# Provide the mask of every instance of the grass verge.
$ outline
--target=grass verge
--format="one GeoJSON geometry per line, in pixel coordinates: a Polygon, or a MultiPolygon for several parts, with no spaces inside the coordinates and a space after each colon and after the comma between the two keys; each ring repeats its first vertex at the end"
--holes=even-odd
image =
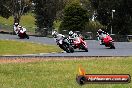
{"type": "MultiPolygon", "coordinates": [[[[33,13],[30,13],[22,16],[20,21],[20,25],[25,27],[27,30],[27,32],[34,33],[35,33],[35,29],[38,27],[35,25],[35,18],[33,13]]],[[[5,31],[11,31],[12,32],[13,28],[12,30],[13,26],[14,18],[12,16],[7,19],[0,16],[0,27],[5,31]]],[[[53,23],[55,25],[52,25],[56,28],[54,29],[58,29],[60,25],[61,21],[57,20],[53,23]]]]}
{"type": "Polygon", "coordinates": [[[0,55],[14,55],[25,54],[29,54],[44,53],[59,52],[61,52],[61,49],[59,47],[52,45],[46,45],[33,43],[25,42],[14,41],[8,40],[0,40],[0,55]]]}
{"type": "MultiPolygon", "coordinates": [[[[21,18],[20,25],[23,26],[28,30],[26,31],[33,32],[34,34],[36,26],[35,23],[35,19],[33,15],[34,14],[26,14],[28,15],[23,15],[21,18]]],[[[7,19],[4,18],[0,16],[0,23],[3,29],[7,29],[11,31],[14,29],[12,29],[13,27],[13,20],[14,20],[12,16],[7,19]]]]}
{"type": "Polygon", "coordinates": [[[76,83],[75,79],[76,75],[78,72],[78,66],[81,64],[84,69],[86,70],[87,74],[130,74],[132,77],[132,57],[101,57],[103,58],[98,57],[96,58],[71,58],[67,59],[63,58],[51,58],[45,59],[47,58],[40,58],[42,59],[37,58],[29,59],[30,58],[22,59],[24,58],[18,59],[11,59],[8,61],[6,58],[6,62],[8,63],[0,63],[0,88],[81,88],[79,87],[84,88],[130,88],[132,87],[132,83],[126,84],[89,84],[81,86],[76,83]],[[9,62],[11,62],[12,60],[12,63],[9,62]],[[25,62],[23,63],[20,62],[25,62]]]}

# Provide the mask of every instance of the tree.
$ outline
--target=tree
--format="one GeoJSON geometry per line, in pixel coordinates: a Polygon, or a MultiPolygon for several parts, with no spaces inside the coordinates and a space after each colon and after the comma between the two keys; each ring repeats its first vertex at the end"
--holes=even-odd
{"type": "Polygon", "coordinates": [[[57,3],[60,1],[58,0],[34,0],[35,6],[35,14],[36,24],[38,28],[38,29],[35,30],[39,33],[41,34],[39,35],[47,36],[48,31],[51,31],[52,29],[53,23],[56,16],[57,6],[58,8],[57,3]]]}
{"type": "Polygon", "coordinates": [[[80,2],[81,6],[89,12],[90,17],[92,17],[92,16],[94,12],[94,10],[91,4],[90,0],[80,0],[80,2]]]}
{"type": "Polygon", "coordinates": [[[98,19],[100,23],[107,27],[107,29],[110,33],[111,27],[111,25],[113,29],[113,33],[118,34],[122,34],[124,35],[132,33],[130,32],[132,28],[132,18],[131,20],[132,16],[132,5],[131,7],[132,1],[130,0],[91,0],[92,5],[97,11],[97,21],[98,19]],[[114,16],[112,19],[112,12],[113,8],[116,12],[115,11],[114,16]]]}
{"type": "Polygon", "coordinates": [[[0,13],[1,11],[0,15],[6,18],[10,18],[8,17],[13,16],[14,18],[14,24],[15,22],[19,23],[22,15],[27,12],[28,12],[32,4],[31,0],[2,0],[0,4],[0,13]]]}
{"type": "Polygon", "coordinates": [[[12,15],[12,13],[11,15],[10,10],[7,9],[6,4],[9,3],[4,1],[6,0],[4,0],[0,2],[0,16],[1,16],[5,18],[10,18],[8,17],[12,15]]]}
{"type": "MultiPolygon", "coordinates": [[[[70,5],[71,4],[76,3],[80,3],[80,0],[59,0],[59,3],[57,3],[58,8],[57,13],[57,17],[56,18],[60,20],[62,20],[62,19],[64,15],[64,9],[65,7],[70,5]]],[[[85,1],[84,3],[86,3],[85,1]]],[[[90,0],[88,0],[88,1],[89,1],[90,0]]]]}
{"type": "Polygon", "coordinates": [[[59,31],[61,32],[62,30],[66,30],[71,31],[69,30],[76,31],[81,31],[85,29],[86,22],[90,21],[89,20],[89,16],[87,10],[86,10],[79,5],[81,4],[75,3],[73,4],[72,4],[68,6],[65,7],[64,11],[64,15],[62,23],[61,23],[59,31]]]}
{"type": "Polygon", "coordinates": [[[132,16],[132,8],[131,4],[132,6],[132,1],[130,0],[120,0],[118,3],[117,1],[115,6],[118,8],[116,8],[116,12],[115,17],[113,21],[114,28],[118,30],[115,30],[116,33],[125,35],[130,34],[132,34],[132,18],[131,20],[132,16]]]}

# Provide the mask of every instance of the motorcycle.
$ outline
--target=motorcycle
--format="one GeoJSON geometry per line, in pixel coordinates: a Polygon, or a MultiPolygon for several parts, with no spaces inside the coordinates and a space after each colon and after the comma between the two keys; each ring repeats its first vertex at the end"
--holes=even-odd
{"type": "Polygon", "coordinates": [[[88,52],[88,47],[85,41],[80,37],[76,37],[76,39],[74,39],[70,38],[70,44],[75,48],[73,49],[77,49],[77,48],[82,50],[86,50],[84,51],[88,52]]]}
{"type": "Polygon", "coordinates": [[[114,42],[114,41],[110,35],[108,35],[104,34],[102,40],[102,44],[106,46],[106,47],[110,47],[110,49],[115,49],[114,42]]]}
{"type": "Polygon", "coordinates": [[[26,38],[29,39],[29,37],[26,32],[26,30],[27,29],[23,28],[19,30],[18,33],[19,38],[22,39],[26,38]]]}
{"type": "Polygon", "coordinates": [[[56,41],[57,45],[59,45],[59,47],[68,53],[73,53],[74,52],[74,48],[71,46],[68,38],[63,38],[65,39],[57,40],[56,41]]]}

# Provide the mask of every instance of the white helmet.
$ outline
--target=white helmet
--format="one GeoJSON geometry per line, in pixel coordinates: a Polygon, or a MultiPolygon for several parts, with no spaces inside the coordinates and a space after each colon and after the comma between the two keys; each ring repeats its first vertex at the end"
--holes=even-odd
{"type": "Polygon", "coordinates": [[[18,26],[20,24],[18,23],[14,23],[15,26],[18,26]]]}
{"type": "Polygon", "coordinates": [[[100,32],[103,30],[101,29],[97,30],[100,32]]]}
{"type": "Polygon", "coordinates": [[[78,34],[76,33],[75,32],[74,37],[78,37],[78,34]]]}
{"type": "Polygon", "coordinates": [[[74,34],[73,31],[70,31],[69,34],[69,36],[72,36],[74,34]]]}

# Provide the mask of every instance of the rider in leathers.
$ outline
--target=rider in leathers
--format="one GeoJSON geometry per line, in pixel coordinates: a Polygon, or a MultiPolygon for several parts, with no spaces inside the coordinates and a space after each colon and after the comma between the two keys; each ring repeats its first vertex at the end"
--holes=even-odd
{"type": "Polygon", "coordinates": [[[19,31],[20,31],[19,24],[20,23],[14,23],[14,28],[13,26],[14,30],[14,32],[15,32],[17,36],[19,31]]]}
{"type": "Polygon", "coordinates": [[[74,31],[70,31],[69,34],[69,39],[72,39],[75,44],[79,44],[80,42],[79,35],[78,34],[73,32],[74,31]]]}
{"type": "Polygon", "coordinates": [[[53,31],[52,33],[52,37],[53,36],[55,41],[58,42],[60,40],[64,40],[66,37],[64,35],[60,34],[56,31],[53,31]]]}
{"type": "Polygon", "coordinates": [[[100,28],[97,32],[97,37],[99,41],[100,45],[104,44],[103,43],[103,40],[104,34],[109,35],[109,34],[101,29],[100,28]]]}

